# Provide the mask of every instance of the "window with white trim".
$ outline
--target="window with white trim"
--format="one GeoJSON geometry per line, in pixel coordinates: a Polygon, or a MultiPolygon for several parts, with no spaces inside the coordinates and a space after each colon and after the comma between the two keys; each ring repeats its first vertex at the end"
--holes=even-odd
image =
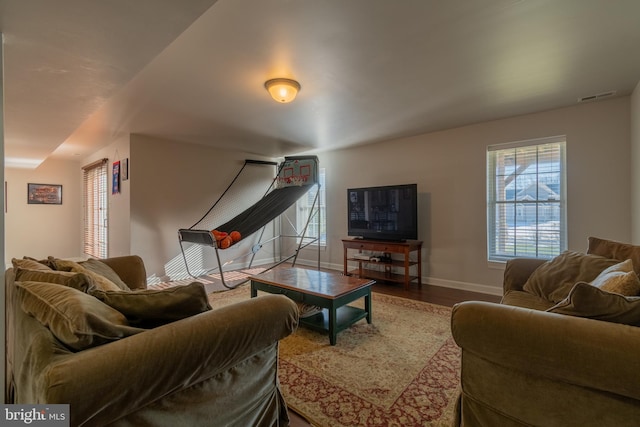
{"type": "Polygon", "coordinates": [[[320,187],[315,186],[304,196],[297,201],[296,206],[296,227],[299,233],[303,231],[306,223],[309,221],[306,233],[306,237],[318,238],[318,223],[320,227],[320,245],[326,245],[326,208],[325,185],[325,168],[319,168],[319,181],[320,187]],[[317,191],[319,191],[319,195],[318,200],[319,212],[317,212],[309,219],[317,191]]]}
{"type": "Polygon", "coordinates": [[[106,258],[108,255],[108,223],[107,218],[108,196],[108,159],[102,159],[83,167],[83,196],[84,218],[84,253],[93,257],[100,258],[106,258]]]}
{"type": "Polygon", "coordinates": [[[567,248],[566,235],[566,164],[565,151],[566,139],[564,136],[489,146],[487,150],[487,219],[488,261],[503,261],[518,257],[551,258],[559,254],[567,248]]]}

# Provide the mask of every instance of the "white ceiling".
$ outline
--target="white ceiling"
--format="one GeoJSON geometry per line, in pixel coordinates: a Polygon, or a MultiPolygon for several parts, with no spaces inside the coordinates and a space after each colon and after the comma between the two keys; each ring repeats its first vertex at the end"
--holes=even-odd
{"type": "Polygon", "coordinates": [[[136,133],[219,147],[228,147],[274,157],[308,151],[330,149],[435,131],[462,125],[572,105],[581,97],[617,90],[617,95],[629,95],[640,79],[640,0],[180,0],[0,0],[0,29],[5,35],[5,158],[37,163],[47,156],[66,158],[86,155],[124,135],[136,133]],[[303,88],[292,104],[279,104],[269,98],[263,82],[274,77],[296,78],[303,88]]]}

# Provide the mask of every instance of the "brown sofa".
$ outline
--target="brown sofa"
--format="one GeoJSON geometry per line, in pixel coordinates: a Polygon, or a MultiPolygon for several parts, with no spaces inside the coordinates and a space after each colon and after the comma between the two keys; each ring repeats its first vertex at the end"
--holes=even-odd
{"type": "MultiPolygon", "coordinates": [[[[277,376],[279,340],[291,334],[297,326],[298,314],[296,305],[284,296],[266,295],[226,307],[212,309],[206,300],[190,308],[179,301],[179,310],[195,310],[201,313],[170,322],[173,313],[159,313],[160,318],[166,314],[165,324],[153,327],[142,324],[119,324],[115,327],[116,335],[105,340],[104,332],[93,335],[89,348],[78,350],[75,339],[86,343],[86,336],[73,336],[70,342],[60,339],[47,327],[34,306],[26,306],[24,292],[59,289],[89,303],[92,311],[110,310],[118,322],[123,317],[94,296],[69,288],[78,285],[76,270],[66,274],[75,281],[62,289],[57,284],[14,280],[18,269],[10,268],[6,273],[7,311],[7,346],[6,389],[11,403],[51,404],[62,403],[70,405],[71,426],[265,426],[288,425],[287,409],[279,389],[277,376]]],[[[102,260],[128,287],[127,292],[142,294],[145,299],[154,292],[139,292],[146,287],[146,275],[143,261],[135,255],[102,260]]],[[[103,291],[101,296],[112,295],[110,303],[121,297],[122,291],[103,291]]],[[[87,323],[97,328],[93,314],[89,314],[87,323]]],[[[197,293],[199,286],[191,286],[197,293]]],[[[132,310],[140,309],[138,304],[132,310]]]]}
{"type": "MultiPolygon", "coordinates": [[[[525,285],[535,272],[549,271],[550,262],[534,259],[514,259],[507,263],[504,276],[504,295],[501,304],[481,302],[465,302],[454,306],[452,314],[452,334],[462,351],[461,387],[456,426],[636,426],[640,418],[640,297],[626,297],[598,289],[585,279],[588,268],[581,264],[573,273],[583,276],[581,284],[559,283],[557,287],[570,285],[567,296],[558,302],[563,293],[555,295],[556,300],[550,300],[531,292],[531,287],[525,285]]],[[[611,263],[632,259],[636,276],[640,267],[640,247],[590,237],[587,255],[616,260],[611,263]]]]}

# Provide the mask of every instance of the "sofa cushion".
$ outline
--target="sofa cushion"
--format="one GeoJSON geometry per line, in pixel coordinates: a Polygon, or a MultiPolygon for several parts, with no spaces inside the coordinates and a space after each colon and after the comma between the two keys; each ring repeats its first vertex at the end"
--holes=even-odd
{"type": "Polygon", "coordinates": [[[640,281],[634,270],[632,261],[630,259],[614,265],[601,272],[590,284],[608,292],[616,293],[627,296],[635,296],[640,294],[640,281]]]}
{"type": "Polygon", "coordinates": [[[44,265],[50,268],[50,269],[54,269],[54,266],[53,266],[48,258],[46,259],[37,259],[32,257],[24,256],[23,259],[28,260],[32,260],[44,265]]]}
{"type": "Polygon", "coordinates": [[[623,261],[629,259],[633,262],[633,268],[637,275],[640,276],[640,246],[627,243],[623,243],[612,240],[603,239],[596,237],[589,237],[589,245],[587,249],[588,254],[604,256],[602,257],[616,259],[619,261],[623,261]]]}
{"type": "Polygon", "coordinates": [[[509,290],[502,296],[501,304],[526,308],[538,310],[542,311],[546,310],[554,305],[554,303],[548,300],[533,294],[527,292],[515,290],[509,290]]]}
{"type": "Polygon", "coordinates": [[[22,309],[50,329],[51,333],[64,344],[74,350],[81,350],[99,345],[144,331],[145,330],[129,326],[125,316],[92,296],[72,288],[57,284],[26,281],[16,283],[19,294],[19,299],[22,309]]]}
{"type": "Polygon", "coordinates": [[[63,285],[85,292],[88,290],[92,283],[92,279],[84,273],[79,273],[59,271],[49,270],[29,270],[21,268],[17,268],[15,271],[15,281],[28,281],[52,283],[63,285]]]}
{"type": "Polygon", "coordinates": [[[564,299],[575,284],[581,281],[590,282],[596,278],[602,271],[611,266],[618,263],[618,261],[599,256],[570,251],[565,251],[556,257],[544,263],[535,270],[524,285],[522,289],[533,294],[556,303],[564,299]]]}
{"type": "Polygon", "coordinates": [[[597,255],[622,261],[629,259],[633,261],[634,270],[640,277],[640,246],[603,239],[595,237],[589,237],[587,253],[590,254],[597,255]]]}
{"type": "Polygon", "coordinates": [[[84,273],[93,279],[93,284],[96,289],[105,290],[113,290],[117,291],[122,289],[120,287],[106,277],[80,265],[79,263],[73,261],[54,258],[53,261],[57,271],[69,271],[79,273],[84,273]]]}
{"type": "Polygon", "coordinates": [[[85,261],[79,263],[82,267],[88,270],[100,275],[104,277],[115,284],[119,288],[123,290],[131,290],[127,285],[118,275],[111,267],[99,260],[91,258],[85,261]]]}
{"type": "Polygon", "coordinates": [[[118,291],[90,290],[89,293],[106,304],[128,317],[132,321],[150,321],[156,323],[163,323],[178,320],[211,310],[204,285],[199,282],[193,282],[187,285],[158,290],[150,289],[127,291],[118,291]]]}
{"type": "Polygon", "coordinates": [[[26,257],[22,259],[12,258],[12,264],[14,268],[20,268],[34,270],[43,270],[48,271],[52,270],[50,267],[34,259],[26,257]]]}
{"type": "Polygon", "coordinates": [[[571,290],[568,296],[562,301],[547,310],[549,312],[594,319],[631,325],[640,326],[640,297],[628,297],[613,293],[607,292],[588,283],[584,282],[578,282],[571,290]]]}

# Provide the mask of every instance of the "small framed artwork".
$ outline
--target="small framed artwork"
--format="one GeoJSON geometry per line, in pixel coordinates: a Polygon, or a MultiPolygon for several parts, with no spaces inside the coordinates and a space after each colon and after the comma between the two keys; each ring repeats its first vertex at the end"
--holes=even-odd
{"type": "Polygon", "coordinates": [[[122,162],[121,169],[121,173],[122,181],[125,181],[129,179],[129,158],[125,158],[122,162]]]}
{"type": "Polygon", "coordinates": [[[117,161],[113,163],[112,168],[112,195],[119,194],[120,192],[120,161],[117,161]]]}
{"type": "Polygon", "coordinates": [[[48,184],[42,184],[28,183],[28,204],[51,204],[62,205],[62,185],[48,184]]]}

